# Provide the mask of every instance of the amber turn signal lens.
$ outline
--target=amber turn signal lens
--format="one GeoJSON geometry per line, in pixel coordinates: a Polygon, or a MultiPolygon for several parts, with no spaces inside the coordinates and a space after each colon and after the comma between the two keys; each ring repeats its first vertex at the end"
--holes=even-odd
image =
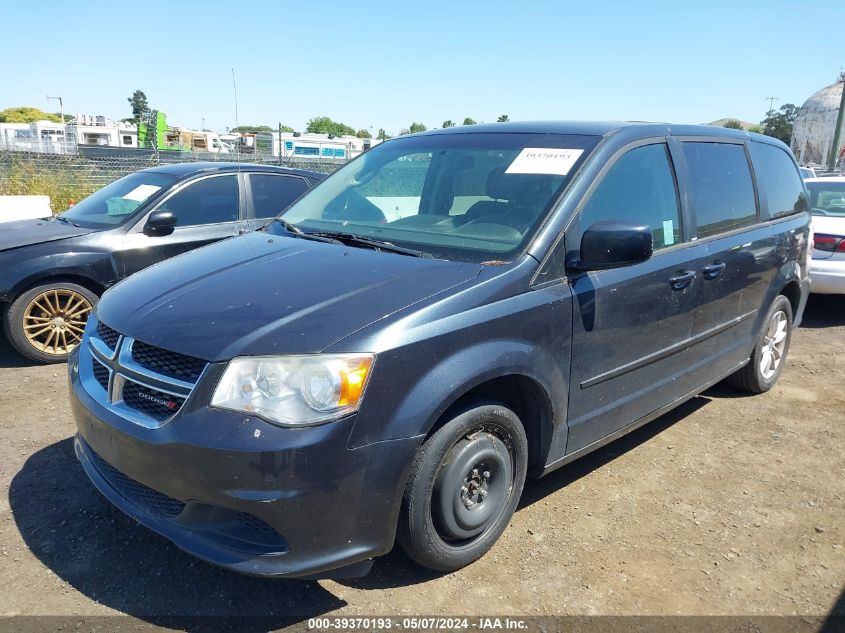
{"type": "Polygon", "coordinates": [[[355,365],[345,370],[340,370],[340,395],[338,403],[339,406],[355,405],[361,397],[368,373],[372,363],[372,358],[363,358],[355,361],[355,365]]]}

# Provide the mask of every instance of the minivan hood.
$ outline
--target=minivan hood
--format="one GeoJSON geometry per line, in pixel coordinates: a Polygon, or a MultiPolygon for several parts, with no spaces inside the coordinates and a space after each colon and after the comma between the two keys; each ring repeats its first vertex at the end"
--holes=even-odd
{"type": "Polygon", "coordinates": [[[425,259],[256,232],[224,241],[169,260],[135,274],[108,291],[97,305],[98,319],[119,332],[158,347],[211,361],[227,360],[235,356],[304,353],[316,353],[357,330],[421,300],[478,276],[481,265],[425,259]]]}
{"type": "Polygon", "coordinates": [[[41,243],[74,237],[92,232],[94,229],[78,227],[68,223],[46,219],[29,219],[0,223],[0,251],[41,243]]]}

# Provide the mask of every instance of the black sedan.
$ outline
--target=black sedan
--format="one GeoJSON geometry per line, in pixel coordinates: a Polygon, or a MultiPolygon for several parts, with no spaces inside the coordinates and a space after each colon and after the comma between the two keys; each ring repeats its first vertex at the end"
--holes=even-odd
{"type": "Polygon", "coordinates": [[[269,166],[231,163],[189,163],[155,167],[130,174],[102,188],[63,213],[49,218],[0,223],[0,310],[8,340],[22,355],[39,362],[62,362],[79,342],[87,319],[100,295],[116,282],[148,266],[200,246],[258,228],[325,177],[320,173],[269,166]]]}

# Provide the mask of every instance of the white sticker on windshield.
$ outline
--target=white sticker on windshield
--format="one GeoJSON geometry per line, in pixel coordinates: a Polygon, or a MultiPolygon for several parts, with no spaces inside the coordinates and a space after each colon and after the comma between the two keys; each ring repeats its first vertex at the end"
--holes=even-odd
{"type": "Polygon", "coordinates": [[[584,151],[580,149],[530,148],[524,148],[507,168],[505,173],[512,174],[534,174],[567,175],[574,164],[584,151]]]}
{"type": "Polygon", "coordinates": [[[662,222],[663,226],[663,240],[664,246],[668,246],[674,244],[674,231],[673,220],[666,220],[662,222]]]}
{"type": "Polygon", "coordinates": [[[161,187],[153,185],[142,184],[137,187],[123,196],[123,199],[140,202],[144,201],[160,189],[161,187]]]}

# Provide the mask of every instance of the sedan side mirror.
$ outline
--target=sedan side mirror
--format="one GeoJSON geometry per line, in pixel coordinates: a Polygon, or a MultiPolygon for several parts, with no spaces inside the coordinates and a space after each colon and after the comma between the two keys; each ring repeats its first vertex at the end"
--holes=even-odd
{"type": "Polygon", "coordinates": [[[570,263],[570,267],[582,271],[617,268],[642,262],[650,258],[653,253],[653,239],[650,226],[611,221],[600,221],[591,225],[582,235],[579,257],[570,263]]]}
{"type": "Polygon", "coordinates": [[[171,234],[177,224],[177,218],[173,212],[165,209],[160,209],[151,213],[148,218],[143,230],[144,234],[150,236],[165,236],[171,234]]]}

